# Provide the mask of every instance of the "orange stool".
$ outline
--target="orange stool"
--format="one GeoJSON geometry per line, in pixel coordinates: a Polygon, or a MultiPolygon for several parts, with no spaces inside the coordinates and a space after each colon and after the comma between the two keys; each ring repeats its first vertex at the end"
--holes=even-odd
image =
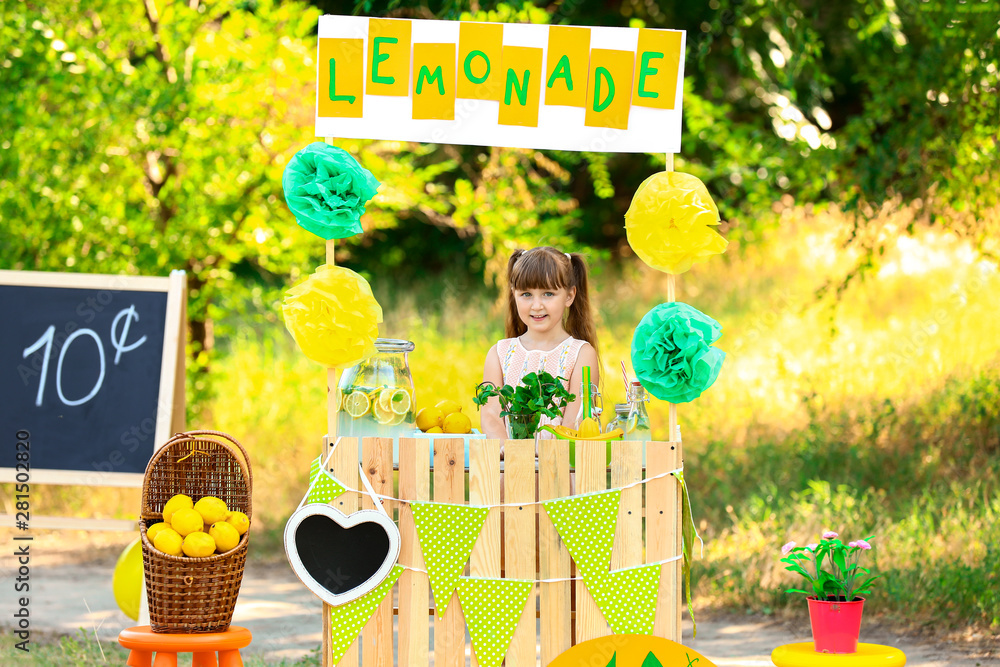
{"type": "Polygon", "coordinates": [[[128,628],[120,632],[118,642],[130,652],[127,662],[128,667],[177,667],[177,653],[193,653],[192,667],[243,667],[243,662],[239,650],[250,644],[252,637],[250,631],[242,627],[230,626],[226,632],[197,634],[176,634],[154,633],[148,625],[128,628]],[[156,654],[154,663],[152,653],[156,654]]]}
{"type": "Polygon", "coordinates": [[[876,644],[858,643],[856,653],[844,654],[816,653],[813,642],[803,642],[778,646],[771,654],[771,661],[778,667],[903,667],[906,662],[905,654],[900,650],[892,647],[876,644]]]}

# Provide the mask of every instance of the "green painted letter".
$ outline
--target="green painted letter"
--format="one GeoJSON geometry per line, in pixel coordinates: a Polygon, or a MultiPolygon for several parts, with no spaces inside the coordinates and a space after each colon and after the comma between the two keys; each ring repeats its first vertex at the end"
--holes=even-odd
{"type": "Polygon", "coordinates": [[[356,97],[352,95],[337,95],[335,91],[335,83],[336,79],[335,68],[335,59],[330,57],[329,64],[329,88],[328,93],[330,101],[346,101],[350,104],[354,104],[356,97]]]}
{"type": "Polygon", "coordinates": [[[606,68],[598,66],[595,71],[595,85],[593,105],[594,112],[601,112],[613,101],[615,93],[615,87],[613,79],[609,71],[606,68]],[[608,93],[604,101],[600,101],[601,93],[601,81],[603,77],[608,85],[608,93]]]}
{"type": "Polygon", "coordinates": [[[552,88],[556,79],[560,78],[565,79],[568,92],[573,90],[573,85],[568,56],[564,54],[559,60],[550,77],[547,83],[547,88],[552,88]]]}
{"type": "Polygon", "coordinates": [[[523,80],[520,85],[513,69],[508,69],[505,88],[505,95],[504,104],[510,106],[512,98],[512,89],[516,89],[516,95],[521,106],[526,106],[527,100],[529,77],[530,79],[530,70],[524,70],[523,80]]]}
{"type": "Polygon", "coordinates": [[[481,84],[485,82],[489,75],[491,67],[488,57],[484,52],[477,50],[472,50],[467,56],[463,65],[464,69],[464,73],[468,80],[476,84],[481,84]],[[474,57],[480,57],[484,60],[486,67],[485,73],[481,77],[477,77],[472,74],[471,63],[474,57]]]}
{"type": "Polygon", "coordinates": [[[439,64],[432,74],[426,65],[422,65],[419,72],[415,92],[420,95],[421,93],[425,79],[428,84],[432,84],[436,81],[438,86],[439,94],[444,97],[445,91],[442,68],[439,64]]]}
{"type": "Polygon", "coordinates": [[[649,61],[654,58],[661,59],[664,57],[664,53],[654,52],[644,52],[641,57],[639,76],[638,93],[638,97],[649,98],[658,98],[658,93],[645,90],[645,79],[647,75],[655,75],[658,70],[650,65],[649,61]]]}
{"type": "Polygon", "coordinates": [[[373,41],[373,49],[371,73],[373,83],[386,84],[393,84],[396,78],[389,76],[380,76],[378,73],[379,64],[389,58],[390,54],[380,53],[379,49],[382,43],[394,44],[398,42],[398,38],[392,37],[375,37],[373,41]]]}

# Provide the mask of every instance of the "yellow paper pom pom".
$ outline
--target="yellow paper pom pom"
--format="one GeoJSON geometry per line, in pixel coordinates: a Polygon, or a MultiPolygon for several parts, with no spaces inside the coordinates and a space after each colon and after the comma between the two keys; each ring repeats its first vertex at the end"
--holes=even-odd
{"type": "Polygon", "coordinates": [[[377,351],[374,344],[378,334],[378,324],[382,322],[382,309],[374,297],[367,281],[355,272],[340,266],[322,265],[304,281],[286,292],[282,308],[286,326],[302,351],[308,358],[327,367],[336,368],[352,365],[370,357],[377,351]]]}
{"type": "Polygon", "coordinates": [[[660,172],[649,177],[640,185],[625,216],[627,237],[631,247],[648,266],[676,275],[687,271],[693,263],[723,252],[729,242],[709,226],[719,224],[720,218],[719,212],[706,187],[697,177],[680,172],[660,172]]]}

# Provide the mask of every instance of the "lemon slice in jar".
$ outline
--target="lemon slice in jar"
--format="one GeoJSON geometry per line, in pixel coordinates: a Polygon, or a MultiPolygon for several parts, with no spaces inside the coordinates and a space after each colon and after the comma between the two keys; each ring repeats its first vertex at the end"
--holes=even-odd
{"type": "Polygon", "coordinates": [[[412,406],[412,400],[408,391],[402,388],[398,388],[392,391],[389,401],[390,410],[397,415],[404,416],[409,412],[412,406]]]}
{"type": "Polygon", "coordinates": [[[372,411],[377,423],[387,426],[394,426],[400,424],[405,417],[405,413],[401,414],[396,414],[390,408],[389,410],[383,409],[381,402],[376,402],[373,404],[372,411]]]}
{"type": "Polygon", "coordinates": [[[334,388],[333,395],[333,406],[332,408],[333,412],[337,412],[341,409],[343,401],[343,393],[339,386],[334,388]]]}
{"type": "Polygon", "coordinates": [[[343,399],[343,408],[351,417],[356,419],[365,415],[369,410],[371,406],[371,401],[368,395],[361,391],[355,390],[343,399]]]}

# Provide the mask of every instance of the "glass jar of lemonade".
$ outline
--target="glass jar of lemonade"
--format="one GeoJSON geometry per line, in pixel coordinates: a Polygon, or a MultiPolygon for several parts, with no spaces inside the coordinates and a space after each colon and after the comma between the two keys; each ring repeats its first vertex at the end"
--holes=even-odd
{"type": "Polygon", "coordinates": [[[408,363],[407,354],[415,349],[414,342],[398,339],[377,338],[375,342],[377,352],[371,358],[344,370],[339,381],[340,405],[338,416],[338,435],[345,437],[391,437],[411,435],[415,428],[415,402],[414,387],[408,363]]]}

